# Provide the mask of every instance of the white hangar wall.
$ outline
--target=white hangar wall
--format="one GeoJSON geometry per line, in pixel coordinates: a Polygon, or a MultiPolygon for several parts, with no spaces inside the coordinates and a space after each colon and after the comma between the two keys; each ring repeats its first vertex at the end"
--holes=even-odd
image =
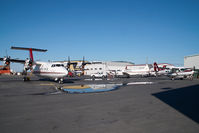
{"type": "Polygon", "coordinates": [[[186,56],[184,58],[184,67],[189,68],[194,68],[195,66],[195,69],[199,69],[199,53],[198,55],[186,56]]]}

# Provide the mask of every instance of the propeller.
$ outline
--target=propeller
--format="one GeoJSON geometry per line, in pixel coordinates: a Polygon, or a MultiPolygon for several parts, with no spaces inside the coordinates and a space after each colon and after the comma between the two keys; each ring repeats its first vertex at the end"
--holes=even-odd
{"type": "Polygon", "coordinates": [[[24,71],[23,72],[25,76],[28,70],[32,70],[33,62],[32,60],[27,58],[25,61],[24,67],[24,71]]]}
{"type": "Polygon", "coordinates": [[[4,58],[0,58],[0,61],[3,61],[3,63],[5,67],[9,65],[10,65],[11,62],[19,63],[23,63],[24,65],[25,61],[26,60],[21,60],[17,58],[13,59],[12,60],[10,56],[5,56],[4,58]]]}
{"type": "Polygon", "coordinates": [[[70,56],[68,56],[68,60],[67,65],[68,71],[70,69],[71,61],[70,60],[70,56]]]}
{"type": "Polygon", "coordinates": [[[10,56],[6,56],[6,58],[5,56],[3,60],[5,65],[6,66],[10,65],[10,59],[11,61],[10,56]]]}
{"type": "Polygon", "coordinates": [[[6,52],[5,50],[6,55],[3,59],[5,67],[6,65],[7,67],[10,63],[10,56],[8,56],[7,50],[6,48],[6,52]]]}
{"type": "Polygon", "coordinates": [[[84,71],[85,69],[84,68],[86,64],[85,61],[85,57],[83,55],[82,66],[81,64],[82,75],[84,75],[84,71]]]}

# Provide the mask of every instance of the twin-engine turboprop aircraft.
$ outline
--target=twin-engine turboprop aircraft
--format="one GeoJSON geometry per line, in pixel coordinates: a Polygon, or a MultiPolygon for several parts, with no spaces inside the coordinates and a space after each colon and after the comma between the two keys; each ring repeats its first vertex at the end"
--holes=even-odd
{"type": "Polygon", "coordinates": [[[24,77],[23,79],[24,81],[28,81],[31,79],[27,76],[27,72],[28,70],[32,71],[32,73],[38,76],[48,78],[55,79],[53,80],[60,82],[58,83],[63,83],[64,77],[68,75],[68,71],[64,66],[64,64],[57,62],[46,62],[34,61],[33,55],[33,51],[41,52],[45,52],[48,50],[42,49],[29,48],[19,47],[11,47],[11,49],[20,50],[25,50],[29,51],[30,55],[30,58],[25,60],[10,59],[10,57],[0,58],[1,61],[4,61],[5,66],[10,64],[10,62],[22,63],[24,64],[23,73],[24,77]]]}

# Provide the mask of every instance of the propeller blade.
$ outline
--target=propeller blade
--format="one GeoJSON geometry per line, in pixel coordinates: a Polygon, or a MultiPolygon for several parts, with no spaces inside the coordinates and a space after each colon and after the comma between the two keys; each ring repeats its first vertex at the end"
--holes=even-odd
{"type": "Polygon", "coordinates": [[[83,56],[82,64],[81,68],[82,72],[82,75],[84,75],[84,68],[86,64],[85,63],[85,57],[83,56]]]}
{"type": "Polygon", "coordinates": [[[70,65],[70,56],[68,56],[68,62],[70,65]]]}
{"type": "Polygon", "coordinates": [[[70,69],[71,62],[70,61],[70,56],[68,56],[67,68],[70,69]]]}
{"type": "Polygon", "coordinates": [[[10,62],[21,63],[25,63],[25,60],[13,59],[9,58],[11,57],[9,56],[10,57],[0,58],[0,61],[10,62]]]}

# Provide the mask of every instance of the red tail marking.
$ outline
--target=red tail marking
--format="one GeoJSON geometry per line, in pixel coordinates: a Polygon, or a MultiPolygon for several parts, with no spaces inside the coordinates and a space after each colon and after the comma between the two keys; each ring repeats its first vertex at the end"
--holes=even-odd
{"type": "Polygon", "coordinates": [[[154,70],[155,72],[159,71],[159,70],[158,66],[156,62],[154,62],[154,70]]]}
{"type": "Polygon", "coordinates": [[[29,49],[30,54],[30,58],[32,61],[33,62],[34,61],[33,56],[32,48],[29,49]]]}

